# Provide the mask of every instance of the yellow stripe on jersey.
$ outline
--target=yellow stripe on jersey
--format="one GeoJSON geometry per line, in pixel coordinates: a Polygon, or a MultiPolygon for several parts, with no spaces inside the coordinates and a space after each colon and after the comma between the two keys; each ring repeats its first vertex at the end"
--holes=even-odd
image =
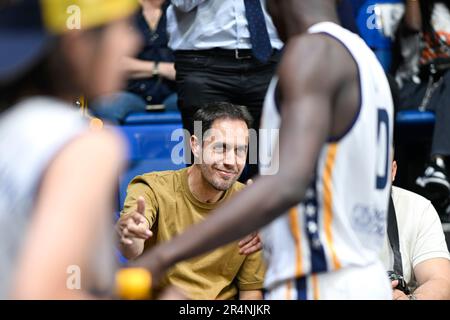
{"type": "Polygon", "coordinates": [[[318,282],[318,278],[317,274],[312,274],[311,278],[313,291],[313,299],[315,300],[319,300],[320,298],[320,292],[318,282]]]}
{"type": "Polygon", "coordinates": [[[336,156],[338,145],[337,143],[334,143],[329,146],[326,158],[324,174],[323,175],[324,201],[323,200],[324,210],[324,218],[325,232],[328,248],[331,253],[334,270],[341,269],[341,264],[336,253],[333,241],[332,227],[333,217],[333,205],[332,182],[332,175],[335,163],[336,156]]]}
{"type": "Polygon", "coordinates": [[[295,259],[296,263],[295,268],[295,277],[299,277],[303,275],[302,257],[301,238],[301,233],[298,220],[299,214],[297,208],[293,207],[295,208],[290,209],[289,212],[289,218],[291,233],[294,239],[295,245],[295,259]]]}
{"type": "Polygon", "coordinates": [[[285,300],[292,300],[292,280],[288,280],[286,283],[286,293],[285,300]]]}

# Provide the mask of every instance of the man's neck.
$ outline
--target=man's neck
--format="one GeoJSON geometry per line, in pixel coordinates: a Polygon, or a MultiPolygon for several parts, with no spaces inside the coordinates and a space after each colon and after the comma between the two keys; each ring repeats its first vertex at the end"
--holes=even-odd
{"type": "Polygon", "coordinates": [[[290,37],[306,33],[311,26],[323,22],[332,22],[340,24],[336,9],[335,2],[329,0],[325,1],[311,0],[311,2],[298,2],[294,9],[285,13],[285,14],[290,16],[290,19],[286,19],[287,23],[287,32],[290,37]]]}
{"type": "Polygon", "coordinates": [[[162,15],[162,8],[157,5],[149,1],[144,1],[142,5],[142,12],[149,26],[152,30],[155,30],[162,15]]]}
{"type": "Polygon", "coordinates": [[[153,1],[142,1],[141,4],[143,11],[153,10],[160,9],[161,7],[159,4],[153,1]]]}
{"type": "Polygon", "coordinates": [[[226,191],[220,191],[214,188],[204,179],[198,166],[194,164],[188,170],[187,178],[188,180],[188,185],[189,189],[196,199],[204,203],[215,203],[221,199],[226,191]]]}
{"type": "Polygon", "coordinates": [[[292,25],[288,25],[288,32],[290,37],[300,35],[306,33],[310,27],[319,23],[324,22],[333,22],[337,24],[340,24],[338,18],[331,16],[308,16],[310,17],[305,17],[297,22],[293,22],[292,25]]]}

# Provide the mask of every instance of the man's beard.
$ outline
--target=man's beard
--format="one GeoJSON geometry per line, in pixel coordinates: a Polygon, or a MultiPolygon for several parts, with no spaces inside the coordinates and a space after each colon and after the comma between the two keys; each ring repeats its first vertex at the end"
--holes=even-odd
{"type": "MultiPolygon", "coordinates": [[[[236,174],[234,177],[229,180],[225,180],[223,179],[219,182],[214,179],[214,173],[212,172],[212,174],[208,176],[209,170],[202,166],[201,167],[201,172],[203,177],[212,187],[218,191],[226,191],[232,187],[235,182],[239,179],[241,173],[236,174]]],[[[212,171],[216,171],[217,169],[214,167],[211,168],[212,171]]]]}

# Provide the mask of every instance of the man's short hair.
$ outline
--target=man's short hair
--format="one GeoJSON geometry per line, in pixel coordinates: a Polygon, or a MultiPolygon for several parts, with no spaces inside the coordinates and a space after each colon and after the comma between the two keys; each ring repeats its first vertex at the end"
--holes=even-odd
{"type": "Polygon", "coordinates": [[[224,119],[239,120],[244,121],[249,129],[250,129],[253,123],[253,119],[246,106],[236,105],[226,102],[216,102],[204,105],[194,113],[194,129],[195,127],[195,122],[201,122],[202,128],[202,136],[204,136],[205,132],[211,128],[214,121],[220,119],[224,119]]]}

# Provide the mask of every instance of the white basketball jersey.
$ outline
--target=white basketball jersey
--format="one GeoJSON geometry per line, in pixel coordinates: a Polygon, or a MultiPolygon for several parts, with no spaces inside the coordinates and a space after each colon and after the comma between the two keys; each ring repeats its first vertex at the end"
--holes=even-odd
{"type": "MultiPolygon", "coordinates": [[[[332,138],[322,147],[312,182],[303,201],[267,226],[262,233],[268,267],[265,286],[269,290],[278,290],[279,285],[285,283],[297,283],[297,298],[318,298],[317,291],[313,296],[308,293],[303,297],[299,291],[298,279],[306,279],[304,283],[312,283],[317,287],[316,276],[342,273],[349,268],[365,268],[377,263],[385,234],[387,212],[391,178],[391,149],[393,130],[393,104],[390,88],[384,72],[376,57],[360,37],[336,24],[329,22],[322,22],[311,27],[308,32],[328,34],[346,47],[358,66],[360,85],[360,107],[351,127],[342,137],[332,138]]],[[[266,160],[269,154],[272,161],[260,161],[260,175],[275,174],[278,166],[277,136],[269,134],[280,127],[279,106],[276,101],[277,78],[275,76],[269,87],[264,106],[261,127],[262,131],[260,145],[260,159],[266,160]]],[[[373,282],[373,279],[357,279],[357,281],[373,282]]]]}

